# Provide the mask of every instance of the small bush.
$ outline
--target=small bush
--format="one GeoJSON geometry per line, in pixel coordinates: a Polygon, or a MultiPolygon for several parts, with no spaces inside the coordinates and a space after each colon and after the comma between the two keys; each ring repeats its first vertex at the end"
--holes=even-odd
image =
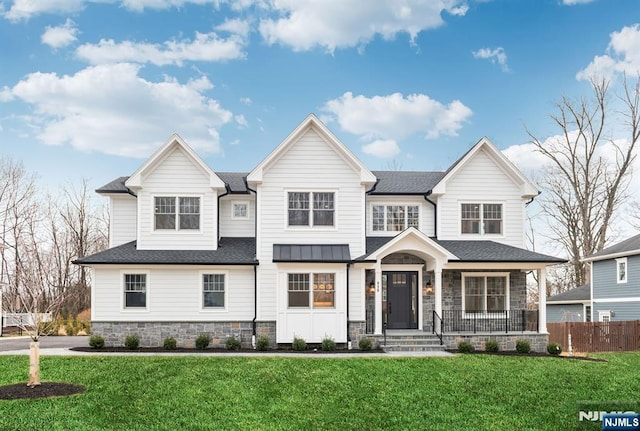
{"type": "Polygon", "coordinates": [[[556,343],[549,343],[547,346],[547,352],[551,355],[560,355],[562,352],[562,348],[560,344],[556,343]]]}
{"type": "Polygon", "coordinates": [[[83,328],[83,330],[87,335],[91,333],[91,323],[89,322],[84,322],[83,324],[82,322],[83,328]]]}
{"type": "Polygon", "coordinates": [[[462,353],[470,353],[474,352],[475,349],[473,345],[469,342],[468,342],[463,341],[458,344],[458,351],[462,353]]]}
{"type": "Polygon", "coordinates": [[[241,342],[234,336],[231,336],[227,338],[226,342],[226,346],[227,350],[239,350],[241,346],[241,342]]]}
{"type": "Polygon", "coordinates": [[[74,336],[78,333],[81,328],[81,324],[74,319],[76,318],[70,317],[66,320],[65,325],[65,329],[66,335],[70,336],[74,336]]]}
{"type": "Polygon", "coordinates": [[[328,336],[325,336],[322,341],[321,347],[323,351],[335,351],[336,349],[336,343],[334,339],[328,336]]]}
{"type": "Polygon", "coordinates": [[[175,338],[173,337],[168,337],[164,339],[163,344],[164,349],[169,350],[175,350],[177,346],[177,343],[175,338]]]}
{"type": "Polygon", "coordinates": [[[530,353],[531,349],[530,345],[530,341],[520,339],[516,341],[516,350],[518,353],[525,354],[530,353]]]}
{"type": "Polygon", "coordinates": [[[138,348],[140,343],[140,340],[138,336],[134,334],[130,334],[132,335],[128,335],[125,339],[124,345],[127,349],[132,350],[134,350],[138,348]]]}
{"type": "Polygon", "coordinates": [[[371,339],[367,338],[361,338],[358,344],[359,345],[359,349],[363,351],[370,351],[372,348],[372,343],[371,339]]]}
{"type": "Polygon", "coordinates": [[[89,342],[89,346],[95,349],[100,349],[104,347],[105,343],[104,338],[98,335],[94,335],[90,337],[89,342]]]}
{"type": "Polygon", "coordinates": [[[301,351],[306,350],[307,346],[306,341],[302,338],[295,336],[294,337],[292,345],[293,350],[297,351],[301,351]]]}
{"type": "Polygon", "coordinates": [[[485,344],[485,349],[487,352],[491,352],[494,353],[499,351],[499,345],[497,341],[495,340],[487,340],[485,344]]]}
{"type": "Polygon", "coordinates": [[[207,334],[199,334],[195,341],[195,345],[196,349],[201,350],[202,350],[206,349],[209,345],[211,341],[211,337],[207,334]]]}
{"type": "Polygon", "coordinates": [[[269,349],[270,344],[269,339],[268,337],[263,335],[263,336],[258,337],[256,341],[256,349],[260,351],[265,351],[269,349]]]}

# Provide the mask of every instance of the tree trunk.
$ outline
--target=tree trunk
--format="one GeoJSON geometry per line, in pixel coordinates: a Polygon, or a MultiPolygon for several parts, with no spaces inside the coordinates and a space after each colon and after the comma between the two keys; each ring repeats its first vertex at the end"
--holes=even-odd
{"type": "Polygon", "coordinates": [[[39,358],[40,354],[39,349],[39,341],[32,341],[30,344],[30,359],[29,376],[29,380],[27,386],[33,387],[41,385],[39,372],[40,372],[39,358]]]}

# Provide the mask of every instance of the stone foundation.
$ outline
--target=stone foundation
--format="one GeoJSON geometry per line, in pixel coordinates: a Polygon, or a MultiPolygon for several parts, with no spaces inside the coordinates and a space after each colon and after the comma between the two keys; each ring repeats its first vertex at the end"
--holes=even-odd
{"type": "Polygon", "coordinates": [[[273,349],[277,348],[276,337],[276,321],[256,321],[256,337],[265,336],[269,339],[269,346],[273,349]]]}
{"type": "Polygon", "coordinates": [[[350,321],[348,325],[348,336],[352,343],[352,348],[357,350],[359,341],[363,338],[365,338],[369,335],[366,334],[366,321],[350,321]]]}
{"type": "Polygon", "coordinates": [[[522,339],[530,341],[531,351],[536,352],[546,352],[546,348],[548,343],[548,334],[526,333],[514,333],[504,334],[488,333],[482,334],[478,333],[476,334],[443,334],[443,342],[446,349],[458,349],[458,343],[465,341],[472,344],[476,350],[484,351],[486,341],[490,340],[494,340],[498,342],[500,351],[516,351],[516,341],[522,339]]]}

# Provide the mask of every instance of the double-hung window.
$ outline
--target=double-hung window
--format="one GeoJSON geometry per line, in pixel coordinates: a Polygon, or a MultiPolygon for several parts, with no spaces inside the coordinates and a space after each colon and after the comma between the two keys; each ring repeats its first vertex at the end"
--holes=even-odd
{"type": "Polygon", "coordinates": [[[334,192],[288,192],[288,226],[335,226],[335,196],[334,192]]]}
{"type": "Polygon", "coordinates": [[[203,303],[202,301],[203,308],[225,308],[225,274],[203,274],[202,277],[203,303]]]}
{"type": "Polygon", "coordinates": [[[503,217],[502,204],[486,203],[463,203],[461,206],[461,234],[502,234],[503,217]]]}
{"type": "Polygon", "coordinates": [[[200,227],[200,197],[179,197],[157,196],[154,200],[154,224],[156,230],[198,230],[200,227]]]}
{"type": "Polygon", "coordinates": [[[409,227],[419,228],[419,205],[372,205],[372,230],[379,232],[395,232],[402,231],[409,227]]]}
{"type": "Polygon", "coordinates": [[[508,302],[509,298],[508,291],[508,274],[504,273],[480,274],[471,273],[463,274],[463,288],[464,310],[467,313],[482,313],[501,312],[509,309],[508,302]]]}
{"type": "Polygon", "coordinates": [[[147,274],[135,273],[137,274],[124,274],[124,308],[146,308],[147,282],[147,274]]]}
{"type": "Polygon", "coordinates": [[[288,273],[288,308],[333,308],[335,305],[335,273],[288,273]]]}

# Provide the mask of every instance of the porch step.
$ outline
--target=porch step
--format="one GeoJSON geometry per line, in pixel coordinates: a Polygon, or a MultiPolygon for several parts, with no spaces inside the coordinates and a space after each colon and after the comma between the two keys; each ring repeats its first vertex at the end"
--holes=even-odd
{"type": "Polygon", "coordinates": [[[406,334],[406,333],[399,334],[387,333],[386,344],[382,346],[383,350],[389,352],[399,352],[403,351],[412,352],[421,352],[444,351],[444,346],[440,344],[440,339],[436,336],[431,334],[421,333],[406,334]]]}

